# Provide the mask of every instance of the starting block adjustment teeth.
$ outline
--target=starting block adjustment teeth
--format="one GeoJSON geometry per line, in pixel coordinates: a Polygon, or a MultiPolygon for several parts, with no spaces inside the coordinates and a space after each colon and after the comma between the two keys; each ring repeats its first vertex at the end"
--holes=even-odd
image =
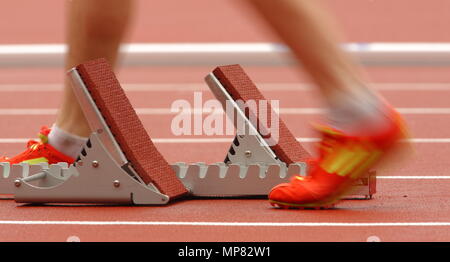
{"type": "Polygon", "coordinates": [[[219,196],[227,197],[244,196],[263,196],[267,194],[275,183],[281,183],[286,175],[285,166],[279,165],[264,165],[256,164],[248,165],[234,164],[224,165],[224,163],[208,164],[191,164],[184,168],[174,167],[178,170],[178,175],[192,195],[201,197],[202,196],[206,197],[219,196]]]}
{"type": "Polygon", "coordinates": [[[21,185],[16,187],[15,196],[16,202],[29,203],[107,203],[126,204],[147,205],[166,204],[169,200],[168,196],[160,193],[153,187],[144,184],[132,177],[110,157],[102,145],[95,131],[89,138],[92,147],[85,146],[85,155],[81,155],[78,161],[73,165],[66,169],[62,169],[64,174],[53,172],[41,172],[36,175],[35,179],[31,180],[24,178],[19,180],[21,185]],[[32,185],[34,181],[39,181],[38,185],[32,185]]]}
{"type": "Polygon", "coordinates": [[[202,164],[192,164],[178,163],[172,166],[177,171],[177,175],[192,195],[200,197],[227,197],[250,196],[266,196],[273,186],[287,181],[291,175],[298,174],[305,175],[306,167],[303,163],[296,163],[292,164],[288,167],[284,164],[231,164],[217,163],[208,165],[202,164]]]}
{"type": "Polygon", "coordinates": [[[34,164],[30,165],[26,163],[15,164],[11,165],[7,162],[3,162],[5,163],[0,163],[0,172],[2,175],[0,182],[0,194],[2,199],[14,199],[14,195],[17,188],[22,186],[24,182],[29,182],[34,186],[38,185],[42,185],[49,182],[50,179],[55,179],[60,181],[64,181],[66,175],[66,171],[68,167],[68,163],[60,163],[49,165],[46,163],[34,164]],[[52,178],[44,179],[47,173],[52,178]],[[34,182],[38,180],[38,183],[34,182]]]}

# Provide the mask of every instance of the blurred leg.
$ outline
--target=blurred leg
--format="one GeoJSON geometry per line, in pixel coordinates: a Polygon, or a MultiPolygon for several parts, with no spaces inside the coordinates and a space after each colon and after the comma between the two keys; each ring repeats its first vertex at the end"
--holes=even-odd
{"type": "Polygon", "coordinates": [[[371,90],[367,87],[363,70],[353,61],[352,57],[342,50],[340,46],[342,39],[334,25],[335,23],[317,1],[305,0],[249,0],[284,42],[290,47],[297,59],[302,62],[303,68],[307,71],[319,88],[331,110],[328,116],[332,123],[341,128],[353,131],[353,124],[360,126],[362,119],[375,118],[368,122],[379,122],[384,120],[381,113],[383,106],[381,99],[371,90]]]}
{"type": "Polygon", "coordinates": [[[361,68],[340,48],[341,39],[333,25],[330,16],[326,15],[315,0],[248,0],[257,9],[280,37],[290,48],[320,89],[330,109],[328,116],[331,124],[320,127],[322,137],[316,162],[312,167],[307,178],[297,175],[292,178],[290,182],[281,184],[273,188],[269,194],[269,198],[272,204],[284,207],[312,208],[331,207],[345,194],[351,190],[352,184],[380,161],[387,152],[394,149],[399,139],[405,137],[402,120],[398,113],[371,90],[367,86],[361,68]]]}
{"type": "Polygon", "coordinates": [[[304,0],[280,0],[276,1],[268,0],[249,0],[263,16],[268,23],[272,26],[281,38],[292,50],[298,59],[302,61],[305,69],[322,90],[325,93],[333,92],[335,88],[346,90],[350,87],[357,87],[363,85],[363,79],[360,68],[356,65],[348,55],[342,51],[338,45],[342,42],[341,37],[338,33],[330,16],[326,14],[316,1],[304,0]]]}

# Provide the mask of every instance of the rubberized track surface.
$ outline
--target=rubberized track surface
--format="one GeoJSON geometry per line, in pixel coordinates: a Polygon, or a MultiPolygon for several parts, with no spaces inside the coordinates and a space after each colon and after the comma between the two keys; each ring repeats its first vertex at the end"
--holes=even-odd
{"type": "MultiPolygon", "coordinates": [[[[84,241],[365,241],[372,236],[384,241],[450,241],[450,166],[447,159],[450,154],[450,77],[447,68],[369,68],[369,74],[377,89],[398,108],[405,109],[405,116],[413,134],[416,155],[400,166],[380,169],[378,173],[388,177],[378,179],[378,194],[371,201],[343,201],[336,210],[317,211],[275,210],[263,199],[241,200],[200,200],[178,201],[166,207],[34,206],[20,205],[8,200],[0,201],[0,241],[65,241],[73,235],[84,241]]],[[[202,91],[204,101],[213,97],[201,81],[213,68],[194,68],[125,68],[120,70],[119,79],[158,149],[169,162],[214,162],[223,160],[233,136],[174,136],[169,129],[174,114],[166,113],[175,99],[184,99],[193,102],[194,91],[202,91]]],[[[204,1],[197,0],[191,7],[181,8],[192,12],[179,12],[170,7],[173,1],[143,1],[135,27],[130,37],[131,42],[223,41],[232,42],[270,41],[271,37],[262,27],[252,25],[253,16],[245,17],[231,5],[221,1],[219,14],[204,1]],[[236,18],[235,22],[244,25],[237,31],[233,25],[219,34],[207,27],[196,27],[217,14],[236,18]],[[167,18],[159,15],[169,10],[183,22],[170,23],[167,18]],[[203,7],[201,15],[194,12],[196,7],[203,7]],[[152,15],[143,16],[144,10],[152,15]]],[[[62,69],[16,69],[0,69],[0,153],[13,154],[23,150],[26,139],[34,137],[42,124],[52,124],[61,97],[62,69]]],[[[406,1],[352,1],[346,6],[325,0],[338,15],[351,41],[450,41],[448,35],[440,33],[448,24],[448,15],[439,13],[446,9],[447,1],[430,1],[425,8],[422,1],[407,1],[408,13],[403,12],[406,1]]],[[[280,108],[291,109],[282,113],[285,123],[296,137],[305,139],[305,148],[311,151],[314,134],[309,130],[308,121],[319,118],[321,103],[313,89],[304,87],[305,78],[296,74],[293,68],[245,68],[267,99],[280,99],[280,108]]],[[[17,11],[25,7],[18,1],[10,1],[1,11],[16,28],[0,27],[0,43],[43,43],[63,41],[62,13],[40,17],[39,8],[63,8],[61,1],[45,0],[37,7],[29,6],[27,20],[17,19],[13,11],[7,12],[8,6],[17,11]],[[34,29],[27,21],[38,21],[38,30],[34,29]]]]}

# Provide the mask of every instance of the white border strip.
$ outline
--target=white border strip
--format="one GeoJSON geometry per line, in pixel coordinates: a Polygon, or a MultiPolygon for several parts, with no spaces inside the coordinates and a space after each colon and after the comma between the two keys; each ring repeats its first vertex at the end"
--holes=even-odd
{"type": "MultiPolygon", "coordinates": [[[[208,143],[231,143],[234,138],[228,138],[153,138],[152,141],[159,144],[190,144],[195,143],[193,144],[208,143]]],[[[450,143],[450,138],[411,138],[402,141],[413,143],[450,143]]],[[[25,143],[31,139],[35,138],[0,138],[0,144],[10,144],[25,143]]],[[[313,143],[321,141],[319,138],[305,137],[297,137],[296,140],[303,143],[313,143]]]]}
{"type": "Polygon", "coordinates": [[[450,179],[450,176],[384,176],[380,175],[382,176],[377,176],[377,179],[391,179],[410,180],[415,180],[413,179],[422,180],[433,180],[438,179],[436,180],[443,179],[450,179]]]}
{"type": "MultiPolygon", "coordinates": [[[[122,86],[125,91],[134,92],[164,92],[183,91],[187,92],[198,91],[209,91],[209,89],[205,83],[125,83],[122,86]]],[[[370,83],[370,85],[373,89],[381,91],[450,91],[450,83],[370,83]]],[[[0,84],[0,92],[61,92],[63,89],[63,85],[55,83],[42,83],[40,84],[0,84]]],[[[314,86],[312,84],[304,83],[269,83],[256,83],[259,89],[265,91],[274,91],[278,92],[283,91],[309,91],[314,90],[314,86]]]]}
{"type": "Polygon", "coordinates": [[[178,221],[180,222],[172,221],[48,221],[30,220],[26,221],[4,220],[0,220],[0,225],[65,225],[88,226],[179,226],[216,227],[438,227],[450,227],[450,222],[385,222],[363,223],[357,222],[353,223],[349,222],[199,222],[191,221],[193,222],[178,221]]]}
{"type": "MultiPolygon", "coordinates": [[[[221,64],[232,64],[274,66],[292,65],[295,61],[290,54],[290,50],[284,45],[276,43],[131,43],[122,45],[121,52],[126,55],[123,61],[125,65],[140,66],[213,66],[221,64]]],[[[417,66],[431,65],[435,66],[444,65],[450,65],[450,43],[383,43],[352,43],[344,44],[343,48],[367,65],[394,65],[417,66]]],[[[0,67],[23,66],[62,66],[67,48],[64,44],[17,44],[15,45],[0,45],[0,67]]]]}
{"type": "MultiPolygon", "coordinates": [[[[58,110],[59,109],[53,108],[0,108],[0,116],[7,116],[11,115],[15,116],[22,115],[56,115],[58,110]]],[[[450,108],[396,108],[401,114],[408,115],[426,115],[431,114],[435,115],[437,114],[450,115],[450,108]]],[[[285,115],[315,115],[322,114],[326,113],[326,109],[322,108],[281,108],[276,112],[285,115]]],[[[135,108],[136,113],[139,115],[176,115],[183,113],[189,114],[192,113],[188,111],[180,112],[174,112],[169,108],[135,108]]],[[[191,109],[193,114],[211,114],[212,110],[208,109],[194,108],[196,109],[191,109]]],[[[224,114],[223,109],[218,109],[212,114],[224,114]]]]}
{"type": "MultiPolygon", "coordinates": [[[[165,144],[188,143],[231,143],[233,138],[156,138],[151,140],[155,143],[165,144]]],[[[450,138],[409,138],[411,139],[402,140],[403,142],[418,143],[450,143],[450,138]]],[[[303,143],[313,143],[321,141],[319,138],[307,137],[297,137],[296,140],[303,143]]],[[[0,141],[1,144],[1,138],[0,141]]]]}

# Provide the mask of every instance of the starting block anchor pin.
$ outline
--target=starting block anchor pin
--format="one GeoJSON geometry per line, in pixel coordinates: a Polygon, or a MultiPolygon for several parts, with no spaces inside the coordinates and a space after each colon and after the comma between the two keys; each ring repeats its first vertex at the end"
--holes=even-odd
{"type": "Polygon", "coordinates": [[[92,167],[97,168],[99,166],[99,162],[97,160],[93,160],[95,161],[92,161],[92,167]]]}

